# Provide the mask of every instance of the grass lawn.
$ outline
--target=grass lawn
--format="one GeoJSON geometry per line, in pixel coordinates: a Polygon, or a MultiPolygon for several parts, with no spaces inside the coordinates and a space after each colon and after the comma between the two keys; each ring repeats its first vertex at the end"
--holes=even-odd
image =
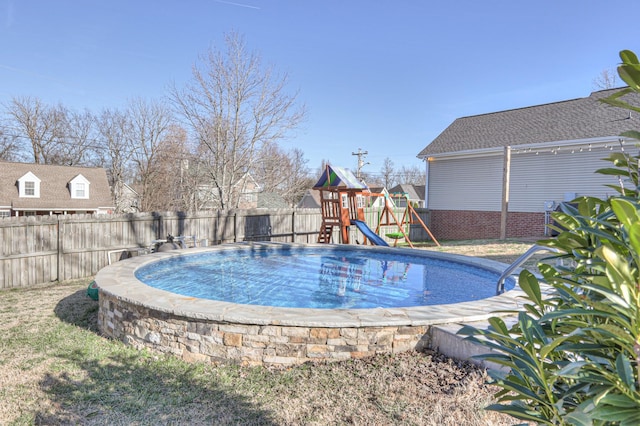
{"type": "MultiPolygon", "coordinates": [[[[500,425],[514,424],[513,419],[481,409],[491,402],[492,389],[486,385],[484,372],[467,363],[446,358],[436,353],[408,353],[397,355],[382,355],[362,360],[304,365],[286,369],[273,369],[227,365],[188,364],[180,360],[146,351],[139,351],[100,336],[97,330],[97,303],[84,295],[90,279],[32,288],[0,291],[0,425],[43,424],[125,425],[164,424],[320,425],[329,424],[500,425]]],[[[510,263],[531,246],[531,242],[472,241],[449,243],[425,249],[472,255],[510,263]]]]}

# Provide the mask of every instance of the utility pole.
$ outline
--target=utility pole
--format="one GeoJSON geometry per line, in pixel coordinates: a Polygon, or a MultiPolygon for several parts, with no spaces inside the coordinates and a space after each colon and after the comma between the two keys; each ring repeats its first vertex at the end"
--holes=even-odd
{"type": "Polygon", "coordinates": [[[368,151],[362,151],[361,148],[358,148],[358,152],[352,152],[352,155],[354,155],[358,156],[358,160],[357,171],[356,175],[357,179],[362,181],[361,175],[361,171],[362,167],[371,163],[367,162],[365,164],[364,158],[368,153],[368,151]]]}

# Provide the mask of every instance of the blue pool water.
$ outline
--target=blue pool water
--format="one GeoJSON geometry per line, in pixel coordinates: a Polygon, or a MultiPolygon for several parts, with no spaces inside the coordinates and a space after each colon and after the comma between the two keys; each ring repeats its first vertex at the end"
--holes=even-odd
{"type": "MultiPolygon", "coordinates": [[[[177,256],[151,263],[136,270],[136,278],[149,286],[186,296],[234,303],[281,307],[339,309],[362,309],[380,307],[388,308],[448,304],[477,300],[494,296],[499,273],[465,263],[428,257],[422,251],[420,256],[380,253],[370,250],[350,250],[315,248],[292,248],[275,250],[229,250],[177,256]]],[[[510,278],[504,289],[512,289],[516,283],[510,278]]]]}

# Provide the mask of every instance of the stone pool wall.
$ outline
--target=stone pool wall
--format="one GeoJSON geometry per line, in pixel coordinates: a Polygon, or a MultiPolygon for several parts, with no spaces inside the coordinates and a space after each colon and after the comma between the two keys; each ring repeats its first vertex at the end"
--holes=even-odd
{"type": "Polygon", "coordinates": [[[245,365],[284,366],[304,363],[310,361],[340,360],[365,357],[381,353],[395,353],[413,350],[421,350],[428,347],[428,326],[315,327],[243,324],[182,317],[127,302],[100,291],[99,300],[100,305],[98,321],[101,332],[105,335],[122,341],[139,349],[146,348],[163,353],[169,353],[188,361],[213,362],[234,362],[245,365]]]}

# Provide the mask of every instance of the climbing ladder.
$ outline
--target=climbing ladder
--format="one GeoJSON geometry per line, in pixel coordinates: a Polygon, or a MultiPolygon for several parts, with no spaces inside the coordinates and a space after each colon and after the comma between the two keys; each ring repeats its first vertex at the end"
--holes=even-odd
{"type": "Polygon", "coordinates": [[[332,236],[333,232],[333,226],[335,226],[331,224],[327,224],[323,223],[320,230],[317,243],[331,243],[332,236]]]}
{"type": "Polygon", "coordinates": [[[337,193],[324,190],[320,190],[320,195],[322,215],[323,218],[318,237],[318,243],[331,243],[334,226],[340,226],[340,219],[341,215],[340,206],[340,199],[337,193]]]}

